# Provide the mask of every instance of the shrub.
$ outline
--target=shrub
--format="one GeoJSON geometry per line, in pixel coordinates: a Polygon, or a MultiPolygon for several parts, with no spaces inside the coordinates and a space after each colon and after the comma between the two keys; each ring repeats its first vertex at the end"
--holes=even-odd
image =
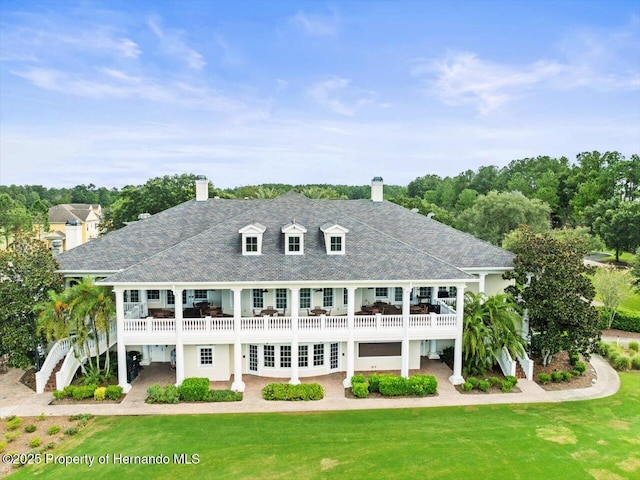
{"type": "Polygon", "coordinates": [[[85,421],[85,422],[93,418],[95,416],[92,414],[77,414],[69,417],[69,421],[85,421]]]}
{"type": "Polygon", "coordinates": [[[629,370],[631,367],[632,362],[630,357],[623,355],[621,355],[617,357],[613,363],[613,367],[617,370],[622,371],[629,370]]]}
{"type": "Polygon", "coordinates": [[[57,425],[51,425],[47,431],[48,436],[49,435],[54,435],[60,432],[60,427],[57,425]]]}
{"type": "Polygon", "coordinates": [[[572,377],[576,377],[581,375],[581,372],[578,371],[574,369],[574,370],[571,371],[572,377]]]}
{"type": "Polygon", "coordinates": [[[94,385],[85,385],[83,386],[79,386],[74,388],[72,395],[74,399],[79,400],[90,398],[94,396],[94,392],[98,386],[94,385]]]}
{"type": "Polygon", "coordinates": [[[209,389],[209,379],[204,377],[191,377],[185,379],[180,386],[180,399],[187,402],[203,401],[208,397],[209,389]]]}
{"type": "Polygon", "coordinates": [[[402,377],[394,375],[387,375],[380,379],[379,390],[381,394],[388,396],[397,396],[408,395],[408,390],[406,379],[402,377]]]}
{"type": "Polygon", "coordinates": [[[505,379],[501,382],[500,387],[502,392],[507,393],[512,391],[514,387],[514,384],[510,381],[505,379]]]}
{"type": "Polygon", "coordinates": [[[20,432],[18,431],[11,431],[13,432],[9,432],[5,433],[5,437],[8,443],[10,443],[14,441],[20,434],[20,432]]]}
{"type": "Polygon", "coordinates": [[[581,374],[585,372],[587,368],[585,362],[579,361],[574,365],[574,370],[578,371],[581,374]]]}
{"type": "Polygon", "coordinates": [[[27,433],[32,433],[36,431],[36,426],[33,424],[29,424],[25,426],[24,431],[27,433]]]}
{"type": "Polygon", "coordinates": [[[470,391],[473,389],[473,385],[468,381],[465,381],[462,385],[462,389],[465,391],[470,391]]]}
{"type": "Polygon", "coordinates": [[[36,421],[41,422],[39,421],[44,421],[46,418],[46,414],[45,416],[44,412],[35,418],[36,421]]]}
{"type": "Polygon", "coordinates": [[[74,385],[69,385],[63,388],[64,397],[72,397],[74,392],[76,388],[74,385]]]}
{"type": "Polygon", "coordinates": [[[123,393],[123,389],[121,386],[117,385],[110,385],[106,387],[105,395],[107,399],[114,400],[118,400],[122,397],[123,393]]]}
{"type": "Polygon", "coordinates": [[[430,375],[414,375],[409,377],[407,381],[409,391],[409,395],[424,396],[429,395],[433,395],[437,393],[437,381],[434,376],[430,375]]]}
{"type": "Polygon", "coordinates": [[[575,366],[578,361],[580,361],[580,355],[576,353],[569,355],[569,361],[572,366],[575,366]]]}
{"type": "Polygon", "coordinates": [[[0,452],[3,452],[7,444],[7,442],[5,441],[0,441],[0,452]]]}
{"type": "Polygon", "coordinates": [[[598,346],[598,350],[600,355],[606,359],[609,354],[609,352],[611,348],[611,345],[605,342],[601,341],[598,346]]]}
{"type": "Polygon", "coordinates": [[[640,356],[636,356],[631,359],[632,367],[635,370],[640,370],[640,356]]]}
{"type": "Polygon", "coordinates": [[[509,376],[506,376],[506,380],[510,382],[513,386],[517,385],[518,381],[517,377],[511,375],[507,375],[509,376]]]}
{"type": "Polygon", "coordinates": [[[59,400],[66,397],[65,396],[64,391],[60,390],[55,390],[54,389],[53,394],[54,399],[59,400]]]}
{"type": "Polygon", "coordinates": [[[306,401],[311,400],[321,400],[324,396],[324,390],[322,386],[316,383],[292,385],[285,383],[270,383],[263,388],[262,393],[264,400],[278,400],[297,401],[302,400],[306,401]]]}
{"type": "Polygon", "coordinates": [[[180,398],[180,389],[173,385],[167,385],[166,387],[162,387],[158,384],[154,384],[147,389],[147,395],[146,403],[160,403],[175,404],[179,402],[180,398]]]}
{"type": "Polygon", "coordinates": [[[545,384],[549,383],[551,381],[551,377],[549,374],[545,373],[540,373],[538,377],[540,383],[545,384]]]}
{"type": "Polygon", "coordinates": [[[473,388],[477,388],[478,382],[480,381],[476,378],[474,377],[470,377],[466,380],[470,383],[471,383],[473,388]]]}
{"type": "Polygon", "coordinates": [[[40,446],[42,442],[41,438],[39,437],[35,437],[29,442],[29,446],[32,448],[36,448],[40,446]]]}
{"type": "Polygon", "coordinates": [[[561,374],[564,381],[570,382],[572,378],[572,373],[568,371],[562,371],[561,374]]]}
{"type": "Polygon", "coordinates": [[[490,377],[489,380],[491,386],[497,386],[501,384],[501,380],[497,377],[493,376],[495,377],[490,377]]]}
{"type": "Polygon", "coordinates": [[[359,382],[353,383],[353,379],[352,381],[352,391],[353,395],[359,398],[366,398],[369,394],[369,390],[367,384],[363,382],[359,382]]]}
{"type": "Polygon", "coordinates": [[[42,449],[43,451],[47,451],[52,450],[55,446],[55,442],[50,442],[45,445],[44,445],[42,449]]]}
{"type": "Polygon", "coordinates": [[[621,308],[617,312],[613,322],[611,326],[612,329],[617,329],[630,332],[640,332],[640,312],[638,312],[621,308]]]}
{"type": "Polygon", "coordinates": [[[106,393],[106,387],[99,387],[95,389],[94,394],[94,400],[98,401],[102,401],[105,399],[106,393]]]}
{"type": "Polygon", "coordinates": [[[551,375],[551,380],[554,382],[558,382],[562,381],[563,377],[561,372],[552,372],[551,375]]]}
{"type": "Polygon", "coordinates": [[[490,388],[491,385],[489,381],[485,380],[479,380],[477,385],[479,390],[484,392],[488,392],[490,388]]]}
{"type": "Polygon", "coordinates": [[[628,345],[628,349],[631,351],[638,352],[640,348],[640,344],[636,341],[630,341],[628,345]]]}
{"type": "Polygon", "coordinates": [[[19,417],[15,417],[7,421],[6,428],[9,431],[15,430],[19,428],[21,425],[22,421],[19,417]]]}
{"type": "Polygon", "coordinates": [[[210,390],[207,397],[207,401],[212,402],[224,402],[241,401],[243,398],[243,393],[237,392],[230,390],[210,390]]]}
{"type": "Polygon", "coordinates": [[[74,426],[74,427],[67,428],[64,432],[65,435],[72,436],[77,434],[79,430],[78,427],[74,426]]]}
{"type": "Polygon", "coordinates": [[[355,374],[357,375],[353,375],[351,379],[351,383],[365,383],[366,381],[364,375],[360,374],[355,374]]]}

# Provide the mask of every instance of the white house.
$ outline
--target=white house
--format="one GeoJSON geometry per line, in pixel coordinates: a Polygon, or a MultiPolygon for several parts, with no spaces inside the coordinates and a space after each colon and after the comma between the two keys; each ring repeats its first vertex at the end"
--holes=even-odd
{"type": "Polygon", "coordinates": [[[462,308],[464,291],[495,293],[507,286],[501,275],[513,266],[513,254],[383,199],[383,181],[378,177],[373,179],[371,200],[315,200],[292,192],[275,199],[230,199],[208,198],[208,180],[198,177],[196,198],[58,255],[62,271],[67,277],[94,276],[102,279],[99,283],[112,286],[116,294],[118,371],[120,385],[127,390],[126,351],[142,351],[142,363],[168,362],[175,348],[177,385],[189,376],[204,376],[214,380],[233,380],[233,389],[244,390],[243,375],[277,377],[296,383],[305,377],[344,371],[346,387],[355,371],[398,369],[406,377],[410,369],[419,368],[421,356],[435,358],[448,344],[455,347],[452,384],[462,383],[462,308]]]}

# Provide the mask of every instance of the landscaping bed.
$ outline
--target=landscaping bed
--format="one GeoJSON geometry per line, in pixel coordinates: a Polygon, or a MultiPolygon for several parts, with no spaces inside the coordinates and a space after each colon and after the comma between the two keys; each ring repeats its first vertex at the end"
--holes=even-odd
{"type": "Polygon", "coordinates": [[[398,375],[385,373],[373,373],[366,377],[362,374],[356,374],[351,378],[352,387],[344,390],[346,398],[407,398],[431,396],[437,396],[437,381],[433,375],[413,375],[408,378],[405,378],[398,375]]]}
{"type": "Polygon", "coordinates": [[[588,388],[593,385],[594,380],[597,380],[597,375],[595,370],[591,364],[583,359],[586,369],[580,376],[572,375],[571,381],[551,381],[544,383],[540,381],[540,373],[551,376],[555,373],[568,372],[572,372],[575,367],[571,364],[569,356],[566,352],[559,352],[553,356],[551,363],[545,367],[540,364],[539,359],[535,359],[533,376],[535,382],[539,384],[542,388],[548,391],[588,388]]]}

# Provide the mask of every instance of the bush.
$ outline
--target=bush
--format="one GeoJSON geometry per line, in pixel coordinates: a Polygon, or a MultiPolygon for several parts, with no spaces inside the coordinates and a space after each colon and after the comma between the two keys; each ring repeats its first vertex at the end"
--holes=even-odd
{"type": "Polygon", "coordinates": [[[549,383],[551,381],[551,377],[549,374],[545,373],[540,373],[538,377],[540,383],[545,384],[549,383]]]}
{"type": "Polygon", "coordinates": [[[191,377],[185,379],[180,386],[180,399],[187,402],[203,401],[208,398],[209,388],[209,379],[204,377],[191,377]]]}
{"type": "Polygon", "coordinates": [[[21,426],[22,420],[18,417],[14,417],[7,421],[6,425],[6,429],[9,431],[16,430],[21,426]]]}
{"type": "Polygon", "coordinates": [[[511,381],[507,380],[503,380],[500,385],[501,391],[505,393],[508,393],[512,391],[514,387],[514,385],[511,381]]]}
{"type": "Polygon", "coordinates": [[[32,433],[36,431],[36,426],[33,424],[29,424],[25,426],[24,431],[27,433],[32,433]]]}
{"type": "Polygon", "coordinates": [[[53,425],[47,430],[47,434],[50,435],[54,435],[60,432],[60,427],[57,425],[53,425]]]}
{"type": "Polygon", "coordinates": [[[640,332],[640,312],[638,312],[622,308],[617,310],[617,312],[613,322],[611,328],[625,331],[630,332],[640,332]]]}
{"type": "Polygon", "coordinates": [[[74,399],[79,400],[90,398],[94,396],[94,392],[98,386],[94,385],[86,385],[84,386],[79,386],[74,388],[72,395],[74,399]]]}
{"type": "Polygon", "coordinates": [[[636,356],[631,359],[632,367],[635,370],[640,370],[640,356],[636,356]]]}
{"type": "Polygon", "coordinates": [[[484,392],[488,392],[491,386],[490,382],[486,380],[479,380],[477,386],[479,390],[484,392]]]}
{"type": "Polygon", "coordinates": [[[168,385],[163,388],[158,384],[154,384],[147,389],[147,395],[146,403],[154,403],[177,404],[180,399],[180,389],[173,385],[168,385]]]}
{"type": "Polygon", "coordinates": [[[578,361],[574,366],[574,370],[578,371],[581,374],[585,372],[587,368],[585,363],[581,361],[578,361]]]}
{"type": "Polygon", "coordinates": [[[613,366],[616,370],[621,371],[629,370],[631,368],[632,362],[631,363],[631,358],[625,355],[621,355],[616,357],[615,361],[613,362],[613,366]]]}
{"type": "Polygon", "coordinates": [[[575,366],[578,361],[580,361],[580,355],[576,353],[569,355],[569,361],[572,366],[575,366]]]}
{"type": "Polygon", "coordinates": [[[491,386],[497,386],[501,384],[501,380],[497,377],[493,376],[495,377],[490,377],[489,380],[491,386]]]}
{"type": "Polygon", "coordinates": [[[517,377],[511,375],[507,375],[509,376],[506,376],[506,380],[510,382],[513,386],[517,385],[518,381],[517,377]]]}
{"type": "Polygon", "coordinates": [[[551,380],[554,382],[558,382],[562,381],[563,377],[561,372],[552,372],[551,375],[551,380]]]}
{"type": "Polygon", "coordinates": [[[5,441],[0,441],[0,452],[3,452],[7,444],[7,442],[5,441]]]}
{"type": "Polygon", "coordinates": [[[231,390],[209,390],[206,401],[211,402],[226,402],[241,401],[243,398],[243,394],[239,392],[235,392],[231,390]]]}
{"type": "Polygon", "coordinates": [[[95,416],[92,414],[77,414],[69,417],[69,421],[84,421],[85,423],[89,420],[93,418],[95,416]]]}
{"type": "Polygon", "coordinates": [[[414,375],[409,377],[407,381],[409,391],[409,395],[421,396],[432,395],[437,394],[437,381],[434,376],[430,375],[414,375]]]}
{"type": "Polygon", "coordinates": [[[65,435],[72,436],[77,434],[79,430],[79,428],[75,426],[73,427],[67,428],[64,432],[65,435]]]}
{"type": "Polygon", "coordinates": [[[355,374],[357,375],[353,375],[351,379],[351,383],[365,383],[366,381],[364,375],[360,374],[355,374]]]}
{"type": "Polygon", "coordinates": [[[636,341],[630,341],[628,345],[628,349],[631,351],[638,352],[640,348],[640,344],[636,341]]]}
{"type": "Polygon", "coordinates": [[[44,412],[35,418],[36,421],[41,422],[39,421],[44,421],[46,418],[46,414],[45,416],[44,412]]]}
{"type": "Polygon", "coordinates": [[[74,385],[69,385],[65,387],[64,386],[63,391],[64,397],[72,397],[74,392],[76,388],[74,385]]]}
{"type": "Polygon", "coordinates": [[[95,389],[94,394],[94,400],[98,401],[102,401],[105,399],[106,393],[106,387],[99,387],[95,389]]]}
{"type": "Polygon", "coordinates": [[[578,370],[573,370],[572,372],[571,370],[572,377],[576,377],[581,375],[581,372],[577,371],[578,370]]]}
{"type": "Polygon", "coordinates": [[[602,357],[607,358],[609,354],[610,348],[611,350],[611,345],[603,341],[600,341],[598,347],[598,351],[599,353],[602,357]]]}
{"type": "Polygon", "coordinates": [[[322,386],[316,383],[292,385],[285,383],[270,383],[263,388],[262,395],[265,400],[276,400],[297,401],[301,400],[305,401],[312,400],[321,400],[324,396],[324,390],[322,386]]]}
{"type": "Polygon", "coordinates": [[[474,377],[470,377],[466,380],[471,384],[473,388],[477,388],[478,382],[480,381],[476,378],[474,377]]]}
{"type": "Polygon", "coordinates": [[[570,382],[572,378],[572,376],[571,372],[567,371],[563,371],[562,373],[561,371],[562,379],[565,381],[570,382]]]}
{"type": "Polygon", "coordinates": [[[36,448],[40,446],[42,442],[41,438],[37,437],[35,437],[29,442],[29,446],[32,448],[36,448]]]}
{"type": "Polygon", "coordinates": [[[5,437],[8,443],[10,443],[14,441],[20,434],[20,432],[18,431],[11,431],[13,432],[9,432],[5,433],[5,437]]]}
{"type": "Polygon", "coordinates": [[[369,390],[367,384],[363,382],[359,382],[353,383],[353,379],[352,381],[352,391],[353,395],[359,398],[366,398],[369,394],[369,390]]]}
{"type": "Polygon", "coordinates": [[[467,392],[472,390],[473,389],[473,385],[468,381],[465,381],[462,385],[462,389],[467,392]]]}
{"type": "Polygon", "coordinates": [[[107,399],[114,400],[118,400],[122,397],[123,393],[123,389],[121,386],[117,385],[110,385],[106,387],[105,395],[107,399]]]}

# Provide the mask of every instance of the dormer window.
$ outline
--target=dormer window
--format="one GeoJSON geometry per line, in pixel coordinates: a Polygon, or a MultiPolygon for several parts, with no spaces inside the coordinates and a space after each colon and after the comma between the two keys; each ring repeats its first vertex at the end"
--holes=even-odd
{"type": "Polygon", "coordinates": [[[321,226],[321,230],[324,234],[327,255],[341,255],[345,254],[346,246],[346,234],[350,231],[336,223],[329,222],[321,226]]]}
{"type": "Polygon", "coordinates": [[[295,222],[295,219],[294,221],[282,227],[282,232],[285,236],[285,255],[300,255],[304,254],[304,234],[308,231],[305,227],[295,222]]]}
{"type": "Polygon", "coordinates": [[[240,229],[239,232],[242,236],[242,255],[261,255],[262,240],[263,234],[266,229],[266,227],[256,222],[254,222],[240,229]]]}

